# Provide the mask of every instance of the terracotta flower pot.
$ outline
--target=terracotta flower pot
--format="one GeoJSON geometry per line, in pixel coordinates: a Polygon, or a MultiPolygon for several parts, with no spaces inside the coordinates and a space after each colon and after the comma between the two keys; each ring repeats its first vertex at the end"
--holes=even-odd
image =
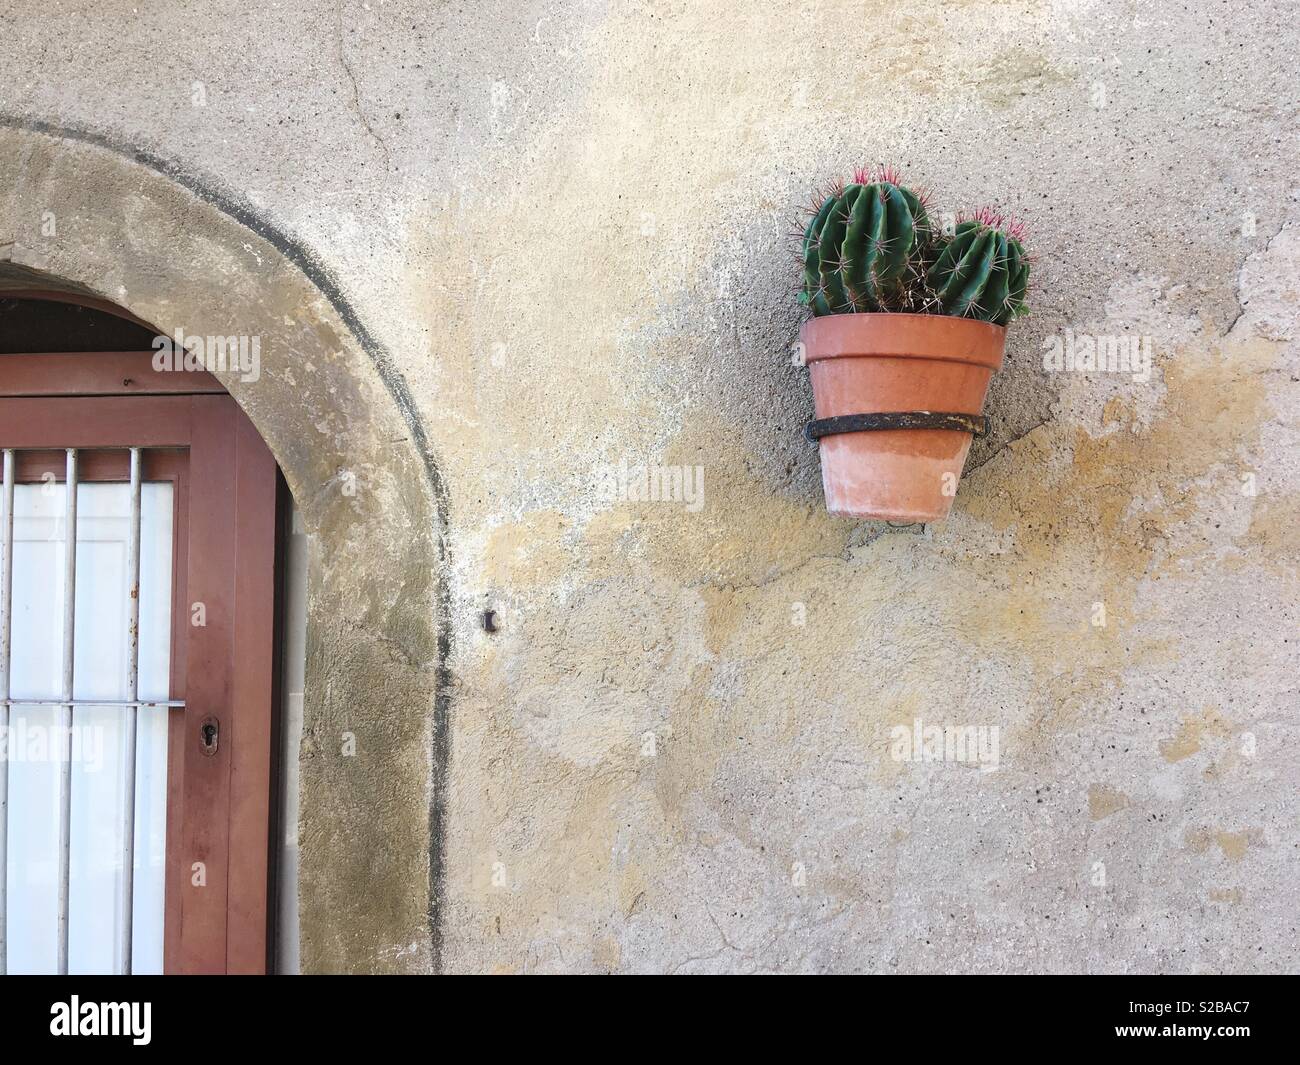
{"type": "MultiPolygon", "coordinates": [[[[922,412],[979,416],[991,376],[1002,364],[1006,328],[975,320],[950,316],[883,313],[845,314],[819,316],[805,323],[800,332],[813,385],[817,420],[853,415],[922,412]]],[[[819,439],[826,505],[831,514],[908,522],[932,522],[948,515],[972,440],[971,431],[958,428],[887,428],[864,431],[828,432],[819,439]]],[[[962,425],[971,420],[951,417],[945,424],[962,425]]],[[[943,419],[917,418],[911,422],[937,422],[943,419]]],[[[817,433],[830,428],[813,423],[817,433]]]]}

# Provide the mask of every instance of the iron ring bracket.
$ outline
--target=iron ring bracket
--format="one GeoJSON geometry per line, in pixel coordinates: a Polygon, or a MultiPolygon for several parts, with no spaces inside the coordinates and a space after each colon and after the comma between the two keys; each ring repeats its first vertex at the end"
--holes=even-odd
{"type": "Polygon", "coordinates": [[[986,436],[988,429],[988,420],[986,416],[962,413],[917,411],[843,415],[810,421],[806,427],[804,436],[813,443],[825,436],[864,431],[908,429],[933,429],[969,432],[976,437],[986,436]]]}

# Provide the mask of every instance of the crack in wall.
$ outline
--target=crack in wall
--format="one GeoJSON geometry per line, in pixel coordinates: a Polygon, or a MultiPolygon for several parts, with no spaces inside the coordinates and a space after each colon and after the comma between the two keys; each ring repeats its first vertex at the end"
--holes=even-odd
{"type": "Polygon", "coordinates": [[[384,155],[386,168],[392,169],[392,158],[390,149],[384,140],[376,131],[364,111],[354,70],[348,60],[344,46],[343,27],[343,11],[344,3],[341,1],[336,11],[336,38],[339,61],[348,80],[351,89],[353,108],[370,138],[379,146],[384,155]]]}

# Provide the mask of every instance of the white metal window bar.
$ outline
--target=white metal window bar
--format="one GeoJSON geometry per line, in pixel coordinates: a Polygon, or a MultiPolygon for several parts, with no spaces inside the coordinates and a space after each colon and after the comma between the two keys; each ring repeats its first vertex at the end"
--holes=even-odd
{"type": "MultiPolygon", "coordinates": [[[[63,610],[62,698],[53,700],[11,698],[12,603],[16,466],[16,449],[3,449],[3,510],[0,521],[0,725],[8,732],[12,706],[48,706],[60,710],[64,746],[60,755],[60,782],[58,816],[58,891],[57,970],[60,975],[68,974],[71,831],[72,738],[75,710],[79,707],[121,707],[127,712],[124,747],[123,876],[120,954],[122,974],[132,972],[132,953],[135,840],[135,778],[137,755],[137,717],[140,707],[184,707],[184,700],[139,700],[139,627],[142,449],[134,446],[130,451],[130,519],[127,552],[127,698],[120,700],[76,700],[74,693],[74,649],[77,519],[77,449],[66,449],[65,482],[65,536],[63,610]]],[[[7,973],[7,840],[9,783],[7,754],[0,758],[0,973],[7,973]]]]}

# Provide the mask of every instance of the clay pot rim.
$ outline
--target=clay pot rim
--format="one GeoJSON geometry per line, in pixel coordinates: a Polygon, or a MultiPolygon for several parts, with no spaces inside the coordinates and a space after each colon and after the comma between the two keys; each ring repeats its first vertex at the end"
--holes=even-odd
{"type": "Polygon", "coordinates": [[[975,319],[949,315],[902,312],[862,312],[819,316],[805,321],[800,327],[800,338],[805,346],[806,363],[835,358],[897,358],[970,363],[985,366],[994,371],[1001,369],[1007,327],[975,319]]]}

